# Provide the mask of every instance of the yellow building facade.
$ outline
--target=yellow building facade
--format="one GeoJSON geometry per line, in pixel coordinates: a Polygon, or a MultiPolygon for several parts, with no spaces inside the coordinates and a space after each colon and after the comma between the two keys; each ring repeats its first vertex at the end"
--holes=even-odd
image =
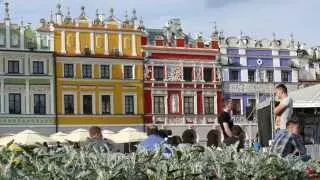
{"type": "Polygon", "coordinates": [[[54,49],[56,57],[56,83],[57,121],[58,129],[60,130],[97,125],[111,129],[117,129],[128,126],[137,127],[142,127],[144,110],[143,103],[143,61],[141,45],[141,40],[143,33],[142,19],[138,24],[135,11],[130,19],[127,14],[122,22],[117,19],[113,14],[113,9],[110,10],[110,14],[106,19],[97,11],[95,19],[91,22],[85,12],[84,6],[81,9],[81,15],[77,18],[72,18],[69,11],[65,17],[61,11],[61,6],[58,5],[53,27],[54,35],[54,49]]]}

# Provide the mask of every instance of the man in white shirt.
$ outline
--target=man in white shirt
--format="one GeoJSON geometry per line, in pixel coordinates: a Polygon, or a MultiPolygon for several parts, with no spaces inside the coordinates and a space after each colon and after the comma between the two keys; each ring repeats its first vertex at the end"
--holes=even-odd
{"type": "Polygon", "coordinates": [[[284,84],[280,84],[276,86],[276,95],[280,100],[280,104],[275,108],[276,122],[276,129],[280,129],[282,130],[286,129],[286,125],[287,121],[291,120],[291,119],[293,112],[293,101],[288,95],[286,86],[284,84]]]}

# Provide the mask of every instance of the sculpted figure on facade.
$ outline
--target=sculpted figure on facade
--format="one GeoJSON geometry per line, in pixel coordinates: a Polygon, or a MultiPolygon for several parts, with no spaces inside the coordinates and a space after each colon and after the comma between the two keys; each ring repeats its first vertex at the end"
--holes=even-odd
{"type": "Polygon", "coordinates": [[[194,79],[198,81],[201,81],[202,79],[202,74],[201,67],[200,66],[196,66],[195,69],[195,78],[194,79]]]}

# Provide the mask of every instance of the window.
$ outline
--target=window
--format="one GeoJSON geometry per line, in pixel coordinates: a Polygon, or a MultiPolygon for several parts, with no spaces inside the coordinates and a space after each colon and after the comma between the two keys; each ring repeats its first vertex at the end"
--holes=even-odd
{"type": "Polygon", "coordinates": [[[109,65],[100,65],[100,69],[101,79],[110,79],[110,72],[109,65]]]}
{"type": "Polygon", "coordinates": [[[162,81],[163,79],[164,74],[163,67],[159,66],[155,66],[154,69],[154,77],[156,81],[162,81]]]}
{"type": "Polygon", "coordinates": [[[133,67],[130,65],[125,65],[124,68],[124,79],[133,79],[133,67]]]}
{"type": "Polygon", "coordinates": [[[82,67],[82,77],[85,78],[92,78],[92,66],[87,64],[83,64],[82,67]]]}
{"type": "Polygon", "coordinates": [[[232,110],[233,115],[241,115],[241,103],[240,99],[232,99],[232,105],[233,103],[232,110]]]}
{"type": "Polygon", "coordinates": [[[212,81],[212,68],[204,68],[203,72],[204,71],[203,75],[204,73],[204,78],[205,82],[209,82],[212,81]]]}
{"type": "Polygon", "coordinates": [[[188,81],[188,82],[192,81],[192,74],[193,68],[191,67],[184,67],[183,69],[183,73],[184,81],[188,81]]]}
{"type": "Polygon", "coordinates": [[[64,95],[64,108],[65,114],[74,114],[74,96],[72,95],[64,95]]]}
{"type": "Polygon", "coordinates": [[[246,108],[246,116],[249,120],[253,120],[254,116],[255,118],[255,113],[256,99],[248,99],[248,106],[246,108]]]}
{"type": "Polygon", "coordinates": [[[92,95],[83,95],[83,114],[92,114],[92,95]]]}
{"type": "Polygon", "coordinates": [[[248,81],[251,82],[255,82],[255,70],[248,70],[248,81]]]}
{"type": "Polygon", "coordinates": [[[204,102],[205,114],[214,114],[214,97],[204,97],[204,102]]]}
{"type": "Polygon", "coordinates": [[[33,61],[33,74],[44,74],[44,63],[41,61],[33,61]]]}
{"type": "Polygon", "coordinates": [[[134,114],[134,96],[125,96],[125,114],[134,114]]]}
{"type": "Polygon", "coordinates": [[[282,82],[289,82],[289,72],[287,71],[282,71],[281,74],[281,78],[282,82]]]}
{"type": "Polygon", "coordinates": [[[73,78],[74,76],[74,71],[73,64],[64,64],[64,77],[67,78],[73,78]]]}
{"type": "Polygon", "coordinates": [[[8,61],[8,73],[13,74],[19,74],[19,61],[8,61]]]}
{"type": "Polygon", "coordinates": [[[9,93],[9,114],[21,114],[21,95],[17,93],[9,93]]]}
{"type": "Polygon", "coordinates": [[[34,114],[46,114],[46,98],[45,94],[34,94],[34,114]]]}
{"type": "Polygon", "coordinates": [[[111,114],[111,100],[110,95],[103,95],[101,96],[102,108],[102,114],[111,114]]]}
{"type": "Polygon", "coordinates": [[[154,96],[154,114],[163,114],[165,113],[164,100],[164,96],[154,96]]]}
{"type": "Polygon", "coordinates": [[[194,97],[192,96],[185,96],[184,99],[184,114],[194,114],[194,97]]]}
{"type": "Polygon", "coordinates": [[[237,70],[231,70],[230,73],[230,81],[239,81],[239,71],[237,70]]]}
{"type": "Polygon", "coordinates": [[[273,72],[272,70],[268,70],[266,73],[267,78],[266,76],[267,80],[267,82],[273,82],[274,81],[274,77],[273,72]]]}

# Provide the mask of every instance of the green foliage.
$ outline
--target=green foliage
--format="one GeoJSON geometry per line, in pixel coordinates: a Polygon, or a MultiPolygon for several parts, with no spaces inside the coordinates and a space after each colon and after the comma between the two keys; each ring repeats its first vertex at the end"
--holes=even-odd
{"type": "Polygon", "coordinates": [[[20,152],[10,151],[6,148],[0,148],[0,180],[19,179],[42,180],[68,180],[74,179],[97,180],[181,180],[185,179],[192,180],[215,179],[246,180],[251,179],[255,180],[266,179],[278,179],[299,180],[306,179],[306,175],[305,170],[307,166],[315,168],[318,168],[317,163],[310,162],[306,163],[294,157],[282,158],[276,155],[266,153],[246,152],[237,152],[236,147],[231,146],[220,149],[188,147],[180,148],[171,148],[172,152],[171,156],[165,153],[163,148],[159,148],[153,152],[143,151],[136,153],[125,154],[117,153],[101,153],[97,151],[90,152],[82,150],[76,150],[70,147],[66,147],[53,151],[46,151],[42,149],[36,149],[32,150],[23,147],[24,151],[20,152]]]}

